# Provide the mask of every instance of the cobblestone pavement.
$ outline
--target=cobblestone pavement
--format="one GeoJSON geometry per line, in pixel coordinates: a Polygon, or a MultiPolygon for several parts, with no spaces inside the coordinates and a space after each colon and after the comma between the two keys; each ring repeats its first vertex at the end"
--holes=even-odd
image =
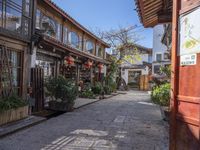
{"type": "Polygon", "coordinates": [[[40,124],[6,137],[0,140],[0,150],[168,150],[168,138],[167,131],[162,120],[159,107],[150,103],[148,94],[144,92],[131,91],[124,95],[119,95],[115,97],[94,103],[76,110],[73,112],[64,114],[46,121],[40,124]]]}

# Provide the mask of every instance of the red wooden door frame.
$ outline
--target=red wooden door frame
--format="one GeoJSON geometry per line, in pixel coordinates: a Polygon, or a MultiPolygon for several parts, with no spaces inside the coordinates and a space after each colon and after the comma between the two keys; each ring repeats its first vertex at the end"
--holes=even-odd
{"type": "Polygon", "coordinates": [[[192,0],[188,1],[182,0],[173,0],[173,10],[172,33],[172,66],[171,89],[171,95],[170,108],[171,112],[170,121],[170,150],[199,150],[200,148],[200,107],[200,75],[199,77],[200,71],[200,54],[197,54],[197,64],[194,66],[187,66],[183,67],[179,65],[180,57],[178,55],[178,51],[179,35],[178,37],[179,29],[179,23],[178,25],[180,15],[185,13],[200,5],[199,0],[192,0]],[[190,79],[187,81],[185,80],[190,79]],[[188,87],[188,92],[187,90],[188,87]]]}

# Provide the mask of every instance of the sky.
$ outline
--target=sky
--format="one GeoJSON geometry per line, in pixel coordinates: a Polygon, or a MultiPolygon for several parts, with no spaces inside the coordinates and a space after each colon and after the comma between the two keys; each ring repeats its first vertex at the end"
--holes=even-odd
{"type": "Polygon", "coordinates": [[[141,38],[141,39],[138,44],[150,48],[152,48],[152,30],[151,28],[147,29],[143,28],[139,20],[139,16],[138,18],[137,13],[135,10],[135,5],[134,0],[53,0],[57,5],[65,11],[72,17],[82,25],[86,27],[87,29],[91,30],[99,29],[103,31],[108,31],[111,29],[118,29],[120,25],[121,26],[124,27],[128,27],[136,25],[138,26],[137,30],[138,34],[141,38]]]}

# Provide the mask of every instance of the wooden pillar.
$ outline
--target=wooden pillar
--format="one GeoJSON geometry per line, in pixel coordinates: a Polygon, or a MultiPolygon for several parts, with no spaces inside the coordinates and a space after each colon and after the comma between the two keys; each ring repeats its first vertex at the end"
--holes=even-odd
{"type": "Polygon", "coordinates": [[[79,84],[80,80],[80,65],[78,64],[75,66],[77,67],[76,72],[77,70],[77,77],[76,82],[77,80],[77,86],[79,84]]]}
{"type": "Polygon", "coordinates": [[[174,0],[173,3],[173,12],[172,29],[172,62],[171,67],[172,65],[171,78],[171,92],[170,109],[171,113],[170,118],[170,150],[176,150],[176,122],[177,104],[177,99],[176,97],[178,93],[178,73],[179,75],[178,68],[177,52],[178,42],[178,25],[179,7],[179,0],[174,0]]]}
{"type": "Polygon", "coordinates": [[[90,72],[90,76],[91,84],[93,84],[93,67],[91,67],[90,72]]]}
{"type": "Polygon", "coordinates": [[[84,39],[85,41],[85,33],[83,33],[82,36],[82,50],[83,52],[85,48],[84,47],[85,43],[84,39]]]}

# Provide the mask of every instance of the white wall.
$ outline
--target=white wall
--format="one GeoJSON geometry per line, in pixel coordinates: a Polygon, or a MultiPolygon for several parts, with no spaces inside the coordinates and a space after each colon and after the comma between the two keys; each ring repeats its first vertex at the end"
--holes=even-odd
{"type": "Polygon", "coordinates": [[[161,41],[162,41],[162,39],[164,32],[164,25],[158,25],[154,27],[153,30],[153,48],[152,63],[153,61],[152,66],[152,74],[155,75],[154,68],[155,65],[159,65],[162,66],[168,64],[170,64],[170,60],[166,59],[164,59],[164,53],[168,53],[167,48],[161,41]],[[162,54],[162,62],[156,62],[156,54],[162,54]]]}
{"type": "Polygon", "coordinates": [[[147,67],[144,69],[126,69],[123,71],[121,71],[122,77],[125,81],[126,83],[127,85],[128,83],[128,72],[131,71],[142,71],[142,75],[148,75],[149,71],[149,67],[145,66],[147,67]]]}
{"type": "Polygon", "coordinates": [[[164,44],[163,45],[161,41],[164,33],[164,26],[162,25],[158,25],[154,27],[153,30],[153,59],[152,57],[153,62],[156,61],[156,55],[157,53],[162,54],[162,61],[164,58],[164,53],[167,52],[167,48],[164,44]]]}
{"type": "MultiPolygon", "coordinates": [[[[128,84],[128,72],[131,71],[141,71],[142,73],[142,75],[148,75],[149,73],[149,67],[145,66],[147,67],[144,69],[125,69],[123,72],[121,69],[121,74],[123,79],[125,80],[126,84],[128,84]]],[[[140,54],[140,60],[135,61],[134,64],[123,63],[121,66],[123,67],[125,66],[130,67],[136,65],[143,65],[143,62],[147,62],[152,63],[152,60],[149,61],[149,54],[145,54],[147,53],[143,54],[140,54]]]]}

